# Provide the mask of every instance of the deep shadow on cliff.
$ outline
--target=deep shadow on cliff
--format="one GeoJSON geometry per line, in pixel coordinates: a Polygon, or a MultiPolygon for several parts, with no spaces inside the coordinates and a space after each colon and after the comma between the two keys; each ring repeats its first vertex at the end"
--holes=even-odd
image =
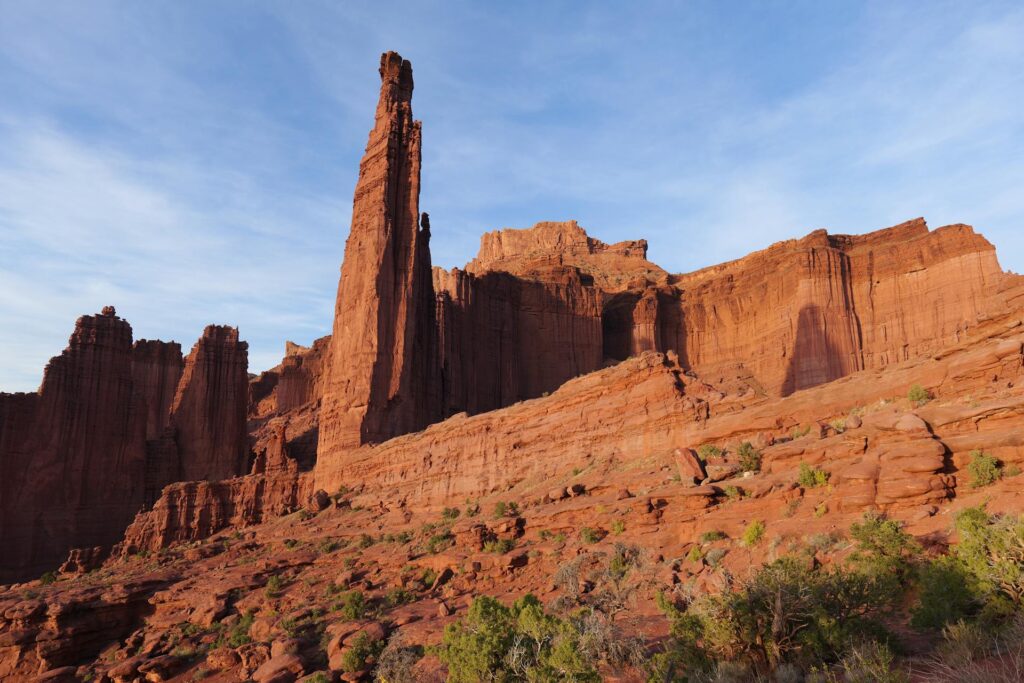
{"type": "Polygon", "coordinates": [[[782,396],[787,396],[797,391],[827,383],[851,373],[850,368],[857,365],[854,360],[843,356],[830,339],[831,328],[827,323],[819,307],[812,305],[801,308],[797,321],[795,340],[790,356],[785,378],[780,391],[782,396]]]}

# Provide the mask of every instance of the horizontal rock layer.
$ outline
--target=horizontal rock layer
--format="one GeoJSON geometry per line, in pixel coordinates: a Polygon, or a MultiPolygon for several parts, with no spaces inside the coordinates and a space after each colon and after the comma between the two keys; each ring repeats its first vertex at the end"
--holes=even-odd
{"type": "Polygon", "coordinates": [[[233,328],[209,326],[188,358],[183,360],[178,343],[144,340],[133,343],[131,326],[107,306],[100,315],[79,317],[66,350],[48,363],[39,392],[28,394],[0,394],[0,548],[0,581],[24,579],[58,567],[72,548],[107,548],[121,539],[124,529],[140,509],[156,500],[164,485],[191,476],[217,477],[235,476],[248,469],[245,415],[247,396],[247,349],[233,328]]]}

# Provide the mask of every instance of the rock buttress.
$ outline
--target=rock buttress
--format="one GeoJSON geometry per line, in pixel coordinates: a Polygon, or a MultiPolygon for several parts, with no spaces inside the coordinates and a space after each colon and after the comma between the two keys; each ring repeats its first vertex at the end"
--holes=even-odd
{"type": "Polygon", "coordinates": [[[170,423],[173,428],[179,463],[178,480],[218,480],[234,477],[248,470],[248,439],[246,417],[248,399],[247,342],[239,341],[238,328],[212,325],[206,327],[187,358],[171,410],[170,423]]]}
{"type": "Polygon", "coordinates": [[[48,363],[38,394],[3,395],[0,404],[0,512],[0,582],[28,578],[57,567],[70,547],[106,545],[115,542],[142,503],[146,431],[146,408],[142,393],[134,387],[132,376],[132,327],[107,307],[101,315],[79,317],[66,350],[48,363]]]}

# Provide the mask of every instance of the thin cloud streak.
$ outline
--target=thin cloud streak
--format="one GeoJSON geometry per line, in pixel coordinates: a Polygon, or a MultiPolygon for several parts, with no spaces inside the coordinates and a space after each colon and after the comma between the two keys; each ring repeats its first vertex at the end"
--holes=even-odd
{"type": "Polygon", "coordinates": [[[274,2],[124,5],[112,3],[0,4],[0,88],[10,95],[0,105],[0,302],[0,390],[35,389],[47,358],[63,349],[74,318],[113,303],[141,337],[175,338],[187,349],[208,322],[236,324],[250,345],[250,368],[257,371],[278,363],[285,338],[306,344],[329,330],[358,161],[366,141],[378,85],[374,71],[380,51],[396,48],[416,66],[415,111],[424,122],[423,210],[431,212],[433,262],[449,268],[472,259],[482,231],[574,218],[606,242],[647,237],[652,260],[675,272],[695,270],[822,227],[839,232],[865,232],[922,215],[932,224],[971,222],[997,245],[1004,268],[1024,270],[1024,164],[1024,40],[1024,10],[1014,3],[870,3],[829,6],[728,8],[713,2],[581,6],[567,1],[505,6],[467,2],[381,3],[355,2],[282,5],[274,2]]]}

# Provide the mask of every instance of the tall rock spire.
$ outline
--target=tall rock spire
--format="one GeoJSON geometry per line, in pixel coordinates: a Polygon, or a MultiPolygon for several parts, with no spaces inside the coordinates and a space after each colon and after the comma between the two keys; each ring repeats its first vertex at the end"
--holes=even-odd
{"type": "Polygon", "coordinates": [[[427,220],[420,229],[419,202],[421,158],[421,123],[412,119],[411,101],[413,86],[412,65],[395,52],[382,54],[380,66],[381,87],[375,120],[361,164],[354,199],[352,221],[341,272],[321,415],[318,453],[324,454],[382,440],[423,428],[436,419],[440,402],[429,397],[436,392],[434,342],[436,337],[427,220]]]}

